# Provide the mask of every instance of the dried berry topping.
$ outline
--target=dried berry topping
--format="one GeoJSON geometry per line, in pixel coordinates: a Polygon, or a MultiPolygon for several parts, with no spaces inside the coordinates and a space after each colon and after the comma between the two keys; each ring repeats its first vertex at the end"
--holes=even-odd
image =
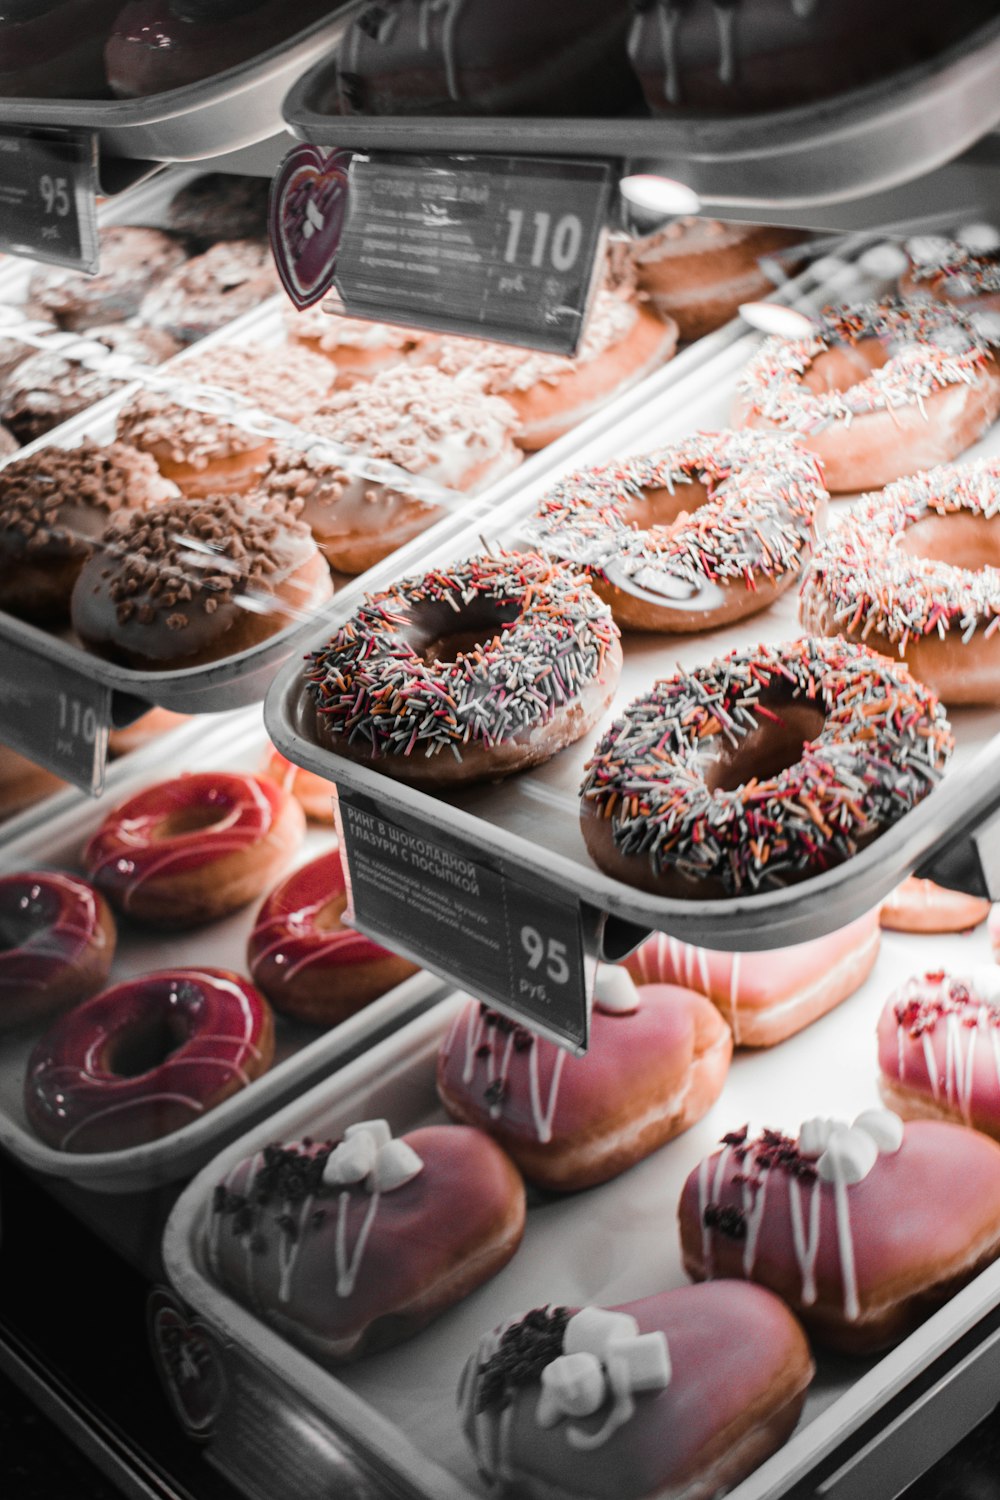
{"type": "Polygon", "coordinates": [[[521,1319],[504,1329],[495,1352],[478,1368],[479,1386],[476,1404],[477,1413],[509,1404],[516,1389],[539,1379],[543,1368],[562,1353],[563,1340],[570,1313],[565,1307],[533,1309],[521,1319]]]}
{"type": "Polygon", "coordinates": [[[721,1234],[735,1241],[741,1241],[746,1238],[747,1228],[745,1215],[738,1207],[709,1203],[706,1207],[703,1215],[704,1223],[707,1228],[716,1230],[721,1234]]]}

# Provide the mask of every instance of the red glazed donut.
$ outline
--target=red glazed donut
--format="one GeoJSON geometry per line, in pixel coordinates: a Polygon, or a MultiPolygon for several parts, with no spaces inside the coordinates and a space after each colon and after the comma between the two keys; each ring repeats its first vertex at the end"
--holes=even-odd
{"type": "Polygon", "coordinates": [[[59,872],[31,872],[0,876],[0,1031],[43,1019],[95,993],[106,981],[115,949],[116,933],[113,918],[102,896],[79,878],[59,872]]]}
{"type": "Polygon", "coordinates": [[[929,880],[909,877],[896,887],[882,905],[880,919],[882,928],[902,932],[941,933],[969,931],[989,916],[991,908],[990,900],[940,886],[929,880]]]}
{"type": "Polygon", "coordinates": [[[886,1001],[878,1026],[879,1090],[885,1105],[907,1119],[940,1119],[964,1123],[1000,1140],[1000,968],[989,963],[956,978],[939,971],[911,978],[886,1001]]]}
{"type": "Polygon", "coordinates": [[[341,924],[348,897],[340,852],[334,849],[293,872],[270,893],[258,915],[248,943],[248,964],[252,978],[279,1012],[326,1027],[336,1025],[418,970],[415,964],[375,944],[371,939],[341,924]]]}
{"type": "Polygon", "coordinates": [[[62,1016],[33,1050],[26,1079],[25,1106],[31,1125],[55,1149],[79,1153],[129,1149],[156,1140],[192,1122],[256,1079],[270,1066],[274,1051],[273,1018],[265,1000],[239,975],[218,969],[180,969],[162,971],[114,986],[62,1016]]]}
{"type": "Polygon", "coordinates": [[[207,772],[187,775],[146,788],[113,811],[86,844],[83,863],[97,886],[122,914],[160,927],[196,927],[236,910],[260,894],[289,859],[304,835],[304,815],[295,800],[267,778],[236,772],[207,772]]]}

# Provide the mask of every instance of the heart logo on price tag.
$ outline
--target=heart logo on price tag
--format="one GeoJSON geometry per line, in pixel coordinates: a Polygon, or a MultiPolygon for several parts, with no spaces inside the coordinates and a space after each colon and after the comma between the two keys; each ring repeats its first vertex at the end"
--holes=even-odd
{"type": "Polygon", "coordinates": [[[166,1289],[155,1288],[150,1295],[148,1307],[148,1327],[151,1346],[162,1384],[173,1409],[188,1436],[199,1441],[206,1441],[211,1435],[224,1403],[226,1391],[226,1380],[222,1354],[216,1341],[205,1325],[196,1319],[189,1319],[180,1305],[166,1289]]]}
{"type": "Polygon", "coordinates": [[[292,302],[301,310],[319,301],[332,286],[347,203],[348,173],[352,153],[345,151],[325,151],[311,144],[301,144],[287,154],[272,184],[269,203],[269,227],[271,247],[280,278],[292,302]]]}

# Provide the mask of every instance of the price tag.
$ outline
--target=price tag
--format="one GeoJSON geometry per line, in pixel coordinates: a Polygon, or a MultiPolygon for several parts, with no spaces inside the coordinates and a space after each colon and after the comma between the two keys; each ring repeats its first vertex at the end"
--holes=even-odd
{"type": "Polygon", "coordinates": [[[96,134],[92,131],[68,131],[35,132],[4,127],[0,132],[0,249],[91,272],[98,268],[99,246],[96,219],[97,164],[96,134]]]}
{"type": "Polygon", "coordinates": [[[0,638],[0,740],[49,770],[95,796],[103,791],[111,710],[111,689],[26,647],[22,642],[0,638]]]}
{"type": "Polygon", "coordinates": [[[510,157],[382,154],[355,156],[349,169],[346,219],[339,243],[335,283],[346,313],[526,345],[563,354],[576,352],[594,283],[598,254],[608,211],[611,182],[609,165],[604,162],[510,157]]]}
{"type": "Polygon", "coordinates": [[[588,972],[579,904],[547,889],[528,885],[520,875],[485,859],[462,840],[395,808],[390,817],[373,798],[340,785],[336,819],[347,861],[350,921],[360,930],[480,998],[490,1000],[531,1027],[578,1051],[586,1049],[589,1031],[588,972]]]}

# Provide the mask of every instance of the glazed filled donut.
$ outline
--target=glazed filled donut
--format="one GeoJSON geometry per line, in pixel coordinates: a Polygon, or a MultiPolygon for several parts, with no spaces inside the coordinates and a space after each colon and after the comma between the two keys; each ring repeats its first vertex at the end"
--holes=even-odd
{"type": "Polygon", "coordinates": [[[498,1272],[518,1248],[525,1224],[524,1184],[504,1152],[482,1132],[458,1126],[428,1126],[394,1140],[384,1119],[352,1124],[340,1142],[276,1144],[237,1165],[214,1191],[206,1252],[213,1276],[232,1296],[323,1363],[340,1363],[407,1338],[498,1272]]]}
{"type": "Polygon", "coordinates": [[[0,1032],[30,1022],[41,1021],[98,991],[107,979],[115,949],[116,931],[111,913],[102,896],[82,879],[60,872],[26,872],[0,877],[0,1032]]]}
{"type": "Polygon", "coordinates": [[[514,409],[519,420],[514,440],[526,451],[534,451],[551,443],[596,411],[608,398],[629,388],[674,356],[678,334],[676,324],[626,292],[605,287],[598,291],[577,355],[570,357],[459,337],[444,338],[428,355],[445,374],[477,379],[489,394],[505,399],[514,409]]]}
{"type": "Polygon", "coordinates": [[[373,595],[324,647],[309,656],[305,673],[304,726],[318,744],[415,785],[456,785],[500,777],[545,760],[586,733],[610,704],[621,669],[621,646],[609,610],[573,571],[532,554],[483,555],[373,595]]]}
{"type": "Polygon", "coordinates": [[[1000,534],[995,517],[1000,506],[1000,460],[992,458],[915,474],[888,487],[880,494],[867,496],[818,547],[803,584],[799,613],[807,630],[859,640],[905,664],[914,675],[948,704],[1000,703],[1000,638],[996,633],[1000,608],[1000,534]]]}
{"type": "Polygon", "coordinates": [[[333,801],[338,793],[335,784],[291,762],[273,746],[267,753],[259,772],[274,781],[297,800],[310,821],[330,825],[334,823],[333,801]]]}
{"type": "Polygon", "coordinates": [[[704,667],[657,682],[649,693],[632,703],[601,739],[585,770],[581,816],[583,836],[593,859],[608,874],[642,890],[669,897],[718,898],[786,886],[844,862],[900,818],[934,789],[954,745],[942,708],[904,668],[849,642],[812,639],[736,651],[704,667]]]}
{"type": "Polygon", "coordinates": [[[162,478],[150,458],[118,442],[100,446],[86,438],[79,447],[67,449],[51,446],[12,461],[0,470],[0,608],[32,621],[60,623],[68,618],[70,594],[79,572],[112,516],[127,510],[144,511],[178,494],[174,486],[162,478]]]}
{"type": "Polygon", "coordinates": [[[341,854],[333,849],[290,874],[268,895],[256,918],[248,943],[247,960],[251,976],[277,1011],[312,1024],[333,1027],[417,971],[417,966],[343,924],[348,895],[341,854]]]}
{"type": "Polygon", "coordinates": [[[675,445],[574,473],[547,492],[525,534],[532,547],[587,569],[593,589],[609,604],[620,627],[652,631],[690,632],[710,629],[764,609],[800,576],[828,499],[817,462],[781,435],[721,432],[698,434],[675,445]]]}
{"type": "Polygon", "coordinates": [[[428,352],[438,343],[438,336],[429,332],[381,322],[352,318],[328,311],[321,303],[302,310],[286,309],[283,314],[286,333],[290,343],[323,355],[336,364],[338,388],[348,388],[359,380],[366,380],[408,361],[419,351],[428,352]]]}
{"type": "Polygon", "coordinates": [[[980,1133],[952,1123],[920,1121],[904,1125],[897,1115],[878,1109],[864,1111],[851,1126],[829,1119],[809,1119],[794,1139],[770,1128],[751,1138],[745,1127],[724,1136],[722,1150],[705,1159],[687,1178],[679,1207],[682,1253],[687,1273],[695,1280],[735,1277],[755,1281],[781,1296],[820,1344],[858,1355],[893,1345],[1000,1253],[1000,1146],[980,1133]]]}
{"type": "Polygon", "coordinates": [[[166,671],[198,665],[242,653],[272,636],[327,600],[333,592],[329,572],[307,528],[293,513],[258,497],[217,496],[161,502],[154,515],[126,513],[104,531],[98,549],[82,566],[69,603],[73,626],[87,650],[139,670],[166,671]]]}
{"type": "Polygon", "coordinates": [[[108,743],[109,753],[115,756],[127,754],[144,746],[160,736],[188,721],[188,716],[160,708],[153,708],[123,728],[110,730],[108,743]]]}
{"type": "Polygon", "coordinates": [[[25,1086],[25,1106],[30,1123],[41,1138],[58,1150],[81,1153],[123,1150],[141,1146],[190,1124],[259,1077],[271,1065],[274,1049],[273,1021],[267,1002],[242,977],[221,969],[172,969],[129,980],[95,996],[61,1017],[36,1046],[29,1062],[25,1086]]]}
{"type": "Polygon", "coordinates": [[[485,395],[472,380],[450,380],[432,367],[395,369],[333,396],[309,423],[309,433],[350,449],[361,467],[355,472],[337,449],[278,447],[260,488],[279,505],[302,505],[302,515],[331,568],[352,574],[367,570],[442,517],[442,509],[394,487],[392,478],[370,478],[364,470],[388,461],[408,473],[461,493],[477,493],[516,468],[523,458],[511,439],[516,418],[506,402],[485,395]]]}
{"type": "Polygon", "coordinates": [[[796,1425],[814,1369],[804,1332],[780,1300],[759,1287],[734,1282],[673,1289],[613,1308],[538,1308],[486,1335],[464,1368],[459,1393],[460,1422],[479,1469],[494,1494],[515,1494],[525,1500],[639,1500],[654,1495],[669,1500],[708,1500],[740,1482],[788,1439],[796,1425]]]}
{"type": "Polygon", "coordinates": [[[986,963],[963,975],[950,976],[940,971],[912,977],[887,1000],[878,1024],[879,1090],[885,1104],[905,1119],[954,1120],[1000,1139],[1000,967],[986,963]]]}
{"type": "Polygon", "coordinates": [[[775,279],[761,262],[771,252],[786,250],[804,237],[800,232],[782,227],[687,217],[679,219],[636,242],[633,253],[640,287],[664,317],[673,318],[682,340],[693,340],[711,332],[735,316],[741,304],[768,297],[775,290],[775,279]]]}
{"type": "Polygon", "coordinates": [[[66,788],[67,783],[42,767],[5,745],[0,744],[0,820],[9,817],[31,806],[46,797],[66,788]]]}
{"type": "Polygon", "coordinates": [[[684,986],[706,995],[721,1012],[738,1046],[753,1047],[771,1046],[798,1032],[855,992],[868,976],[878,956],[880,941],[878,910],[873,911],[825,937],[784,948],[751,953],[713,951],[692,945],[656,932],[626,960],[626,968],[637,982],[684,986]]]}
{"type": "Polygon", "coordinates": [[[880,916],[881,928],[903,932],[942,933],[969,931],[990,916],[990,900],[940,886],[930,880],[908,877],[883,902],[880,916]]]}
{"type": "Polygon", "coordinates": [[[735,418],[737,425],[788,431],[822,460],[827,488],[834,493],[872,489],[954,458],[979,438],[1000,412],[1000,371],[990,341],[958,310],[936,303],[889,302],[828,309],[808,337],[766,339],[741,376],[735,418]]]}
{"type": "Polygon", "coordinates": [[[971,225],[966,240],[935,235],[920,235],[907,240],[904,247],[910,263],[900,279],[900,294],[906,298],[933,298],[972,312],[979,310],[1000,311],[1000,234],[992,226],[971,225]]]}
{"type": "Polygon", "coordinates": [[[39,266],[31,273],[26,300],[67,330],[77,331],[127,320],[137,314],[144,295],[157,281],[185,261],[187,255],[179,238],[160,229],[125,226],[106,226],[99,231],[100,270],[96,275],[56,266],[39,266]]]}
{"type": "Polygon", "coordinates": [[[268,241],[252,240],[226,240],[178,266],[146,294],[140,307],[139,318],[143,323],[166,332],[181,343],[191,343],[221,328],[227,323],[249,311],[279,290],[280,285],[268,241]]]}
{"type": "Polygon", "coordinates": [[[658,984],[637,988],[623,969],[599,969],[587,1055],[578,1058],[474,1000],[457,1014],[440,1048],[437,1071],[438,1094],[450,1115],[461,1122],[480,1127],[497,1139],[529,1181],[549,1190],[572,1191],[605,1182],[635,1164],[700,1120],[721,1093],[732,1053],[732,1035],[712,1005],[693,990],[658,984]]]}
{"type": "Polygon", "coordinates": [[[163,927],[199,926],[238,909],[262,893],[293,854],[304,834],[305,819],[296,801],[267,778],[236,772],[202,772],[163,781],[136,794],[110,813],[86,844],[82,859],[89,876],[117,910],[135,920],[163,927]]]}

